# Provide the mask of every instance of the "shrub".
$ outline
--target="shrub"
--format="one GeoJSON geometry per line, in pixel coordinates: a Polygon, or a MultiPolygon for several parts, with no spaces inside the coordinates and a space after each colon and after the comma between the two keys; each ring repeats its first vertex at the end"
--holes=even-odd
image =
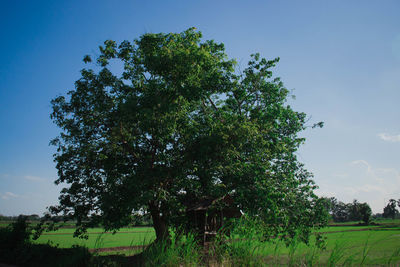
{"type": "Polygon", "coordinates": [[[19,216],[17,221],[4,228],[0,228],[0,262],[5,263],[27,266],[88,266],[91,257],[87,248],[79,247],[75,247],[68,249],[62,249],[46,244],[31,244],[32,229],[27,222],[27,216],[19,216]]]}

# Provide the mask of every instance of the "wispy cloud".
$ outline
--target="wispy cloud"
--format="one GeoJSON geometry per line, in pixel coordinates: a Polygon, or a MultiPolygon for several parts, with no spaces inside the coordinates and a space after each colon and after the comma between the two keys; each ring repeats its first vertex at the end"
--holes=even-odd
{"type": "Polygon", "coordinates": [[[27,180],[38,182],[44,181],[47,180],[41,177],[35,176],[27,175],[23,177],[27,180]]]}
{"type": "Polygon", "coordinates": [[[378,135],[382,140],[392,142],[400,142],[400,134],[398,135],[390,135],[386,133],[379,133],[378,135]]]}
{"type": "Polygon", "coordinates": [[[374,179],[377,182],[383,183],[386,180],[391,179],[396,182],[400,184],[400,173],[397,169],[393,168],[373,168],[367,161],[363,160],[356,160],[351,162],[352,165],[364,165],[366,168],[366,173],[369,177],[374,179]]]}
{"type": "Polygon", "coordinates": [[[334,196],[341,201],[348,202],[356,199],[362,202],[367,202],[371,207],[374,212],[382,212],[385,200],[393,196],[398,196],[400,187],[400,170],[396,168],[380,168],[371,162],[361,159],[360,159],[349,162],[349,166],[342,171],[330,175],[331,179],[319,184],[321,189],[317,190],[317,195],[330,196],[334,196]]]}
{"type": "Polygon", "coordinates": [[[8,200],[8,199],[20,197],[18,195],[11,192],[6,192],[3,194],[4,193],[0,193],[0,198],[4,200],[8,200]]]}
{"type": "Polygon", "coordinates": [[[366,166],[366,173],[369,174],[373,174],[372,168],[370,164],[367,161],[363,160],[354,160],[356,161],[352,161],[351,164],[354,165],[362,165],[366,166]]]}

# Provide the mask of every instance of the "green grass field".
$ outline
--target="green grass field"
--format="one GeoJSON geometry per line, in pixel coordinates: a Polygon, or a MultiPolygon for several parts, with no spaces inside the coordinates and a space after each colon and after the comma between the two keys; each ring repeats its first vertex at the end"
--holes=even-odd
{"type": "MultiPolygon", "coordinates": [[[[147,244],[153,241],[155,237],[154,229],[151,227],[134,227],[130,228],[121,228],[116,234],[108,233],[104,233],[102,228],[94,228],[88,229],[88,234],[89,238],[87,239],[73,238],[73,233],[74,229],[70,228],[61,228],[56,231],[42,233],[42,236],[34,243],[41,243],[41,244],[50,242],[59,245],[59,247],[67,248],[76,245],[85,246],[89,248],[116,247],[122,246],[139,245],[147,244]]],[[[400,231],[400,228],[382,228],[378,226],[337,226],[333,227],[326,227],[315,232],[326,233],[326,236],[331,240],[336,240],[333,236],[346,234],[344,232],[361,231],[363,232],[358,235],[364,236],[366,231],[369,233],[374,230],[382,230],[387,229],[400,231]]]]}
{"type": "Polygon", "coordinates": [[[103,228],[94,228],[88,229],[88,239],[73,238],[73,233],[74,229],[68,228],[62,228],[56,231],[48,232],[43,233],[35,243],[44,244],[49,242],[62,248],[68,248],[74,245],[84,246],[90,249],[105,248],[115,247],[132,246],[146,245],[152,242],[155,238],[155,234],[152,227],[134,227],[132,228],[121,228],[116,234],[108,233],[104,233],[103,228]]]}
{"type": "MultiPolygon", "coordinates": [[[[336,232],[338,227],[329,227],[321,231],[328,233],[324,235],[327,239],[327,246],[325,251],[319,251],[319,261],[328,264],[330,257],[337,257],[338,264],[352,264],[358,266],[363,260],[363,264],[374,265],[386,265],[392,256],[391,262],[399,263],[400,259],[400,230],[399,228],[392,230],[378,228],[360,231],[351,227],[353,229],[341,229],[345,232],[336,232]],[[335,252],[338,256],[332,256],[335,252]]],[[[313,248],[300,243],[296,249],[294,257],[298,260],[308,255],[313,248]]],[[[285,258],[290,256],[290,247],[288,248],[281,244],[280,248],[280,256],[285,258]]],[[[268,255],[272,255],[274,247],[272,245],[261,254],[268,255]]],[[[311,245],[313,241],[311,240],[311,245]]]]}
{"type": "MultiPolygon", "coordinates": [[[[315,236],[312,236],[309,247],[302,243],[295,243],[287,248],[283,242],[261,242],[243,241],[243,244],[238,244],[238,247],[251,247],[252,252],[254,257],[263,258],[266,265],[285,265],[293,263],[293,262],[309,266],[310,259],[316,261],[319,266],[351,265],[355,266],[364,265],[373,265],[386,266],[400,264],[400,220],[390,220],[379,223],[382,225],[360,226],[346,226],[345,224],[326,227],[315,232],[323,233],[326,240],[326,250],[319,250],[314,246],[315,236]]],[[[81,239],[73,237],[74,228],[61,228],[56,231],[43,233],[39,239],[33,242],[39,244],[45,244],[49,243],[57,246],[61,248],[69,248],[75,245],[83,246],[92,249],[142,246],[151,243],[155,238],[155,234],[152,227],[139,227],[123,228],[114,234],[110,233],[104,233],[102,228],[96,228],[88,229],[88,239],[81,239]]],[[[131,255],[142,250],[136,250],[132,248],[131,250],[112,250],[99,253],[100,255],[109,254],[120,254],[131,255]]]]}

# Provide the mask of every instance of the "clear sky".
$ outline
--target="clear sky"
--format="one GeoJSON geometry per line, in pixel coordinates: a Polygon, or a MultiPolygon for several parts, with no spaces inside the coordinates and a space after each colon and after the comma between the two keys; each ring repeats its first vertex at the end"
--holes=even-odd
{"type": "Polygon", "coordinates": [[[56,204],[60,188],[54,185],[57,173],[52,158],[55,149],[47,144],[60,132],[50,120],[50,100],[74,88],[74,81],[79,78],[79,71],[83,66],[82,58],[86,54],[96,55],[98,46],[105,40],[132,40],[147,32],[180,32],[193,26],[202,31],[204,38],[224,43],[229,57],[236,58],[241,65],[245,65],[251,53],[258,52],[267,59],[282,58],[274,72],[297,97],[290,105],[310,115],[310,123],[324,121],[325,128],[308,130],[301,134],[308,139],[298,153],[298,157],[315,176],[319,195],[334,196],[347,203],[354,199],[369,203],[374,212],[382,212],[384,204],[390,198],[400,198],[400,24],[400,1],[339,1],[206,1],[99,1],[13,1],[2,0],[0,12],[0,215],[42,214],[47,206],[56,204]]]}

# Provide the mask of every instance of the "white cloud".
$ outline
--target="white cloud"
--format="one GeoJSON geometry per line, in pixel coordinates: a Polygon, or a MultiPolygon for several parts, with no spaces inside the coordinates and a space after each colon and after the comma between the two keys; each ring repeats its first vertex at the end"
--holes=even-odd
{"type": "Polygon", "coordinates": [[[382,140],[392,142],[400,142],[400,134],[398,135],[391,135],[384,133],[379,133],[378,135],[382,140]]]}
{"type": "Polygon", "coordinates": [[[11,192],[6,192],[3,194],[4,193],[0,193],[0,198],[4,200],[7,200],[11,198],[16,198],[19,196],[11,192]]]}
{"type": "Polygon", "coordinates": [[[400,178],[400,172],[393,168],[378,168],[376,169],[378,172],[392,174],[400,178]]]}
{"type": "Polygon", "coordinates": [[[356,160],[351,162],[352,165],[365,165],[366,167],[366,172],[367,174],[371,174],[374,175],[374,173],[373,173],[371,165],[366,161],[364,160],[356,160]]]}
{"type": "Polygon", "coordinates": [[[37,181],[35,182],[43,181],[47,180],[41,177],[28,175],[26,176],[24,176],[24,178],[31,181],[37,181]]]}
{"type": "Polygon", "coordinates": [[[327,190],[323,190],[319,188],[315,190],[315,192],[318,196],[323,197],[334,197],[338,194],[335,192],[327,190]]]}
{"type": "Polygon", "coordinates": [[[373,168],[367,161],[363,160],[356,160],[351,162],[352,165],[364,165],[366,168],[366,173],[367,177],[372,178],[375,182],[380,183],[384,183],[390,181],[396,184],[400,184],[400,173],[397,169],[393,168],[373,168]]]}
{"type": "Polygon", "coordinates": [[[382,212],[383,208],[387,201],[387,199],[392,197],[396,198],[400,193],[400,170],[393,168],[380,168],[363,159],[351,161],[342,171],[329,175],[335,179],[327,180],[321,184],[317,194],[327,196],[334,196],[339,200],[345,202],[351,202],[354,198],[362,202],[367,202],[371,207],[374,212],[382,212]]]}

